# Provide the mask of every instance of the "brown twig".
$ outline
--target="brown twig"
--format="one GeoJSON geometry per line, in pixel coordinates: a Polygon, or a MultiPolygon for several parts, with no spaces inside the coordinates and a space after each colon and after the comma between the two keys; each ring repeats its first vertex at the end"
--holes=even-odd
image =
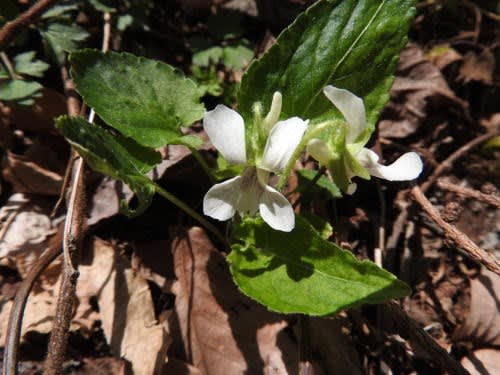
{"type": "Polygon", "coordinates": [[[34,265],[21,285],[16,294],[9,318],[4,355],[3,370],[2,375],[17,375],[17,366],[19,354],[19,345],[23,316],[28,297],[35,282],[43,272],[61,253],[60,240],[57,240],[57,245],[49,247],[47,250],[34,265]]]}
{"type": "Polygon", "coordinates": [[[73,171],[74,171],[71,182],[71,194],[68,203],[68,211],[66,217],[63,236],[63,251],[64,259],[61,286],[59,292],[55,317],[52,331],[49,342],[47,358],[45,364],[44,375],[58,375],[62,373],[62,366],[65,354],[75,299],[76,284],[79,275],[75,265],[83,237],[82,229],[83,225],[85,204],[84,191],[84,182],[83,177],[84,165],[83,161],[80,157],[74,164],[73,171]]]}
{"type": "MultiPolygon", "coordinates": [[[[77,260],[80,252],[83,236],[82,228],[83,228],[85,206],[84,171],[84,160],[78,156],[73,165],[73,172],[70,187],[71,194],[68,203],[68,209],[66,217],[63,238],[63,248],[64,262],[63,277],[58,298],[53,330],[50,338],[45,366],[44,375],[61,375],[62,367],[66,350],[69,331],[74,306],[77,281],[79,274],[77,268],[77,260]]],[[[109,49],[111,18],[109,13],[105,13],[104,17],[102,51],[105,52],[109,49]]],[[[94,121],[95,113],[92,109],[88,117],[89,123],[94,121]]],[[[72,88],[72,83],[63,76],[63,80],[68,81],[68,87],[72,88]]]]}
{"type": "Polygon", "coordinates": [[[450,191],[459,195],[463,197],[476,199],[477,200],[482,201],[490,205],[500,208],[500,198],[495,195],[489,194],[485,194],[479,191],[463,187],[440,179],[436,185],[442,189],[450,191]]]}
{"type": "Polygon", "coordinates": [[[18,36],[22,29],[26,28],[33,23],[39,17],[51,6],[59,0],[40,0],[32,6],[27,10],[21,14],[15,19],[6,23],[0,31],[0,51],[4,50],[11,41],[17,36],[18,36]]]}
{"type": "Polygon", "coordinates": [[[444,349],[436,343],[434,339],[431,337],[412,319],[395,303],[392,302],[381,305],[382,313],[394,326],[395,331],[402,337],[408,341],[422,352],[427,354],[431,359],[434,365],[452,375],[469,375],[471,374],[444,349]]]}
{"type": "Polygon", "coordinates": [[[445,171],[452,167],[453,163],[458,159],[465,155],[469,151],[473,148],[496,136],[500,135],[500,130],[494,130],[496,131],[489,132],[477,137],[464,145],[458,149],[449,156],[436,168],[432,174],[421,186],[421,190],[425,193],[436,181],[445,171]]]}
{"type": "Polygon", "coordinates": [[[480,263],[490,270],[500,276],[500,263],[491,255],[479,247],[466,235],[457,229],[457,228],[443,220],[436,208],[429,202],[420,188],[416,185],[411,192],[413,197],[420,205],[426,213],[430,216],[432,220],[442,228],[445,233],[446,237],[454,241],[460,248],[464,250],[467,255],[474,260],[480,263]]]}
{"type": "MultiPolygon", "coordinates": [[[[428,190],[445,171],[452,167],[453,163],[458,159],[466,154],[467,152],[488,140],[500,134],[500,130],[496,130],[484,134],[475,138],[458,149],[450,155],[442,162],[440,164],[426,181],[420,185],[420,189],[424,194],[428,190]]],[[[396,248],[400,236],[404,229],[408,216],[409,205],[405,205],[394,222],[394,223],[392,232],[387,242],[387,249],[391,250],[396,248]]]]}

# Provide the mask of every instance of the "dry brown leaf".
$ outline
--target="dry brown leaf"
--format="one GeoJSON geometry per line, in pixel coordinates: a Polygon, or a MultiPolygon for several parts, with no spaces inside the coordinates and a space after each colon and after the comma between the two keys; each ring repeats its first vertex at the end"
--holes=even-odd
{"type": "MultiPolygon", "coordinates": [[[[231,279],[225,259],[213,246],[203,230],[199,228],[191,228],[184,238],[178,238],[172,243],[173,260],[177,280],[172,289],[176,296],[175,313],[171,315],[170,330],[174,340],[169,353],[179,361],[191,364],[202,374],[296,374],[298,370],[298,354],[297,339],[292,328],[284,315],[271,312],[239,292],[231,279]]],[[[314,357],[312,364],[316,375],[325,373],[354,374],[361,374],[361,365],[354,346],[341,331],[342,325],[341,319],[319,319],[311,319],[308,333],[314,357]]]]}
{"type": "Polygon", "coordinates": [[[483,269],[478,277],[471,280],[471,298],[470,309],[463,324],[454,331],[453,338],[457,341],[468,341],[473,343],[477,346],[500,346],[500,277],[492,272],[485,269],[483,269]]]}
{"type": "MultiPolygon", "coordinates": [[[[95,191],[92,195],[89,211],[88,225],[94,225],[104,219],[117,215],[120,211],[120,201],[124,199],[129,203],[132,199],[134,194],[130,188],[121,181],[117,181],[108,177],[104,177],[97,187],[95,191]]],[[[191,151],[187,147],[179,145],[168,145],[165,149],[166,158],[147,175],[155,181],[161,178],[166,174],[168,175],[168,169],[180,162],[190,155],[191,151]]]]}
{"type": "MultiPolygon", "coordinates": [[[[35,331],[41,334],[47,334],[51,332],[52,328],[53,318],[55,313],[57,298],[57,293],[59,289],[59,280],[52,288],[42,289],[37,289],[33,290],[28,299],[23,317],[23,322],[21,336],[22,339],[26,333],[31,331],[35,331]]],[[[0,323],[1,321],[0,343],[5,343],[8,319],[13,303],[11,300],[2,302],[0,309],[0,323]]]]}
{"type": "Polygon", "coordinates": [[[170,328],[172,335],[177,334],[171,348],[171,354],[180,360],[193,364],[202,374],[253,374],[266,372],[276,374],[296,373],[297,348],[290,336],[284,332],[288,324],[282,315],[272,313],[239,293],[230,277],[225,260],[213,246],[203,230],[199,228],[191,228],[185,238],[176,239],[172,246],[175,271],[178,281],[174,283],[173,290],[176,296],[175,313],[171,315],[170,328]]]}
{"type": "Polygon", "coordinates": [[[477,81],[489,85],[491,85],[493,81],[493,73],[495,69],[495,57],[489,49],[484,49],[478,54],[471,51],[467,52],[464,57],[464,62],[459,72],[457,80],[466,83],[473,81],[477,81]]]}
{"type": "Polygon", "coordinates": [[[157,373],[161,370],[166,359],[166,353],[168,346],[168,338],[164,327],[156,321],[150,290],[146,280],[132,270],[127,259],[119,255],[111,245],[99,239],[95,239],[93,243],[92,259],[90,265],[83,265],[79,267],[81,275],[77,290],[78,297],[83,301],[88,300],[92,296],[97,296],[100,314],[104,333],[113,352],[131,362],[133,373],[137,375],[148,375],[157,373]]]}
{"type": "Polygon", "coordinates": [[[43,207],[42,201],[28,198],[23,194],[13,194],[6,203],[0,210],[0,222],[2,223],[0,227],[0,258],[8,256],[13,256],[22,253],[29,257],[32,253],[36,259],[45,248],[44,244],[50,236],[56,232],[56,223],[49,218],[47,207],[43,207]]]}
{"type": "Polygon", "coordinates": [[[419,47],[413,44],[408,44],[401,53],[397,71],[397,76],[391,91],[391,100],[384,110],[379,126],[379,133],[382,137],[391,138],[403,138],[415,133],[427,118],[432,108],[437,106],[441,108],[458,108],[463,111],[466,109],[466,103],[456,97],[447,84],[440,70],[429,61],[419,47]]]}
{"type": "Polygon", "coordinates": [[[23,155],[17,155],[8,151],[3,164],[2,174],[5,180],[9,181],[13,186],[14,191],[18,193],[26,193],[48,195],[59,195],[62,185],[63,177],[57,173],[44,168],[31,159],[23,155]]]}
{"type": "Polygon", "coordinates": [[[481,349],[475,351],[462,359],[461,363],[470,373],[470,375],[493,375],[500,374],[500,350],[496,349],[481,349]]]}

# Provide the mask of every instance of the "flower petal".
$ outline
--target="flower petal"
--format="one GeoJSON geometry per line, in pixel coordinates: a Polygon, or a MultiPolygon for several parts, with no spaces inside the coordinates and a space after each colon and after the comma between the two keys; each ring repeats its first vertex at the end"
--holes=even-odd
{"type": "Polygon", "coordinates": [[[273,229],[286,232],[290,232],[295,226],[295,217],[293,209],[289,202],[280,192],[269,186],[265,186],[265,190],[262,194],[260,199],[259,208],[260,213],[265,222],[273,229]]]}
{"type": "Polygon", "coordinates": [[[204,114],[203,125],[206,132],[212,143],[227,161],[231,164],[246,164],[246,158],[245,133],[244,121],[242,117],[235,111],[223,105],[217,105],[215,109],[204,114]]]}
{"type": "Polygon", "coordinates": [[[218,220],[224,221],[229,219],[234,216],[241,189],[241,176],[237,176],[233,178],[218,184],[215,184],[206,194],[203,201],[203,210],[204,214],[218,220]]]}
{"type": "Polygon", "coordinates": [[[385,166],[378,163],[379,156],[374,152],[364,147],[357,156],[360,163],[368,170],[371,175],[391,181],[401,181],[412,180],[418,177],[422,171],[423,165],[421,158],[414,152],[405,153],[389,166],[385,166]]]}
{"type": "Polygon", "coordinates": [[[296,148],[299,144],[306,129],[309,121],[305,121],[297,117],[291,117],[293,118],[278,122],[272,129],[267,140],[262,159],[259,165],[260,168],[277,173],[282,171],[286,166],[289,160],[296,148]]]}
{"type": "Polygon", "coordinates": [[[263,128],[268,133],[272,128],[278,121],[281,112],[282,106],[282,96],[280,92],[275,92],[273,95],[272,101],[270,109],[268,113],[263,121],[263,128]]]}
{"type": "Polygon", "coordinates": [[[349,91],[344,89],[340,89],[330,85],[328,85],[323,90],[326,97],[337,107],[344,117],[349,125],[346,137],[347,143],[354,143],[358,136],[363,132],[366,127],[366,120],[365,107],[362,99],[358,97],[349,91]]]}

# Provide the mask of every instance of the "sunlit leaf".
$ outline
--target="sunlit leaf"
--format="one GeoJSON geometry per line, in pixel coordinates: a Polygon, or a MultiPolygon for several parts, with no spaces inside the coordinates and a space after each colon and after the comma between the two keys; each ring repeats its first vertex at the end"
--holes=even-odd
{"type": "Polygon", "coordinates": [[[162,62],[135,56],[131,54],[110,52],[105,54],[95,50],[83,50],[71,54],[70,59],[72,67],[71,72],[78,91],[86,101],[107,124],[118,130],[124,135],[145,146],[156,147],[177,142],[182,135],[180,126],[188,126],[203,116],[204,107],[199,101],[200,92],[194,83],[172,67],[162,62]]]}
{"type": "Polygon", "coordinates": [[[400,50],[406,44],[408,28],[415,12],[415,0],[384,0],[380,1],[366,0],[320,0],[298,17],[293,24],[280,35],[277,41],[261,59],[252,64],[243,78],[238,99],[239,111],[247,119],[252,118],[252,107],[254,102],[261,101],[265,109],[269,107],[273,93],[279,90],[283,95],[283,105],[282,118],[297,116],[315,121],[340,115],[322,93],[322,89],[329,84],[346,89],[363,98],[367,111],[368,123],[373,126],[382,108],[389,98],[388,91],[393,81],[393,75],[400,50]]]}
{"type": "Polygon", "coordinates": [[[322,238],[305,219],[297,216],[295,229],[289,233],[273,230],[260,219],[247,218],[235,227],[234,237],[237,242],[232,245],[232,251],[228,257],[233,278],[243,293],[263,304],[272,310],[285,313],[301,313],[320,316],[332,314],[344,309],[365,304],[381,303],[394,298],[400,298],[410,293],[408,286],[393,275],[369,261],[356,259],[353,254],[322,238]]]}
{"type": "Polygon", "coordinates": [[[124,181],[135,192],[138,199],[138,206],[133,210],[129,208],[126,202],[122,202],[122,208],[125,213],[131,215],[136,215],[144,211],[149,205],[155,192],[154,186],[145,175],[157,164],[161,162],[161,155],[152,149],[139,145],[131,139],[111,134],[110,132],[95,125],[88,123],[84,118],[63,116],[57,119],[56,125],[59,130],[93,169],[110,177],[124,181]]]}

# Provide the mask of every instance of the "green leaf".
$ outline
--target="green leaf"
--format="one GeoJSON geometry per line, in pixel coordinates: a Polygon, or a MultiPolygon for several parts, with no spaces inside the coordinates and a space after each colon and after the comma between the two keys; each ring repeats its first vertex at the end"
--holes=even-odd
{"type": "Polygon", "coordinates": [[[69,1],[64,1],[59,4],[52,5],[49,9],[42,14],[41,19],[47,19],[59,17],[64,16],[69,12],[74,11],[78,9],[78,5],[73,1],[75,0],[67,0],[69,1]]]}
{"type": "Polygon", "coordinates": [[[67,52],[70,52],[76,50],[80,47],[80,43],[84,41],[90,35],[82,28],[76,24],[52,23],[48,23],[41,31],[44,37],[52,46],[67,52]]]}
{"type": "Polygon", "coordinates": [[[249,48],[246,44],[240,44],[233,46],[227,46],[223,48],[223,52],[222,59],[225,66],[232,69],[237,70],[241,70],[246,67],[254,56],[253,50],[249,48]]]}
{"type": "Polygon", "coordinates": [[[139,145],[131,139],[119,135],[115,136],[108,131],[97,126],[89,123],[83,118],[77,117],[61,116],[56,121],[56,126],[78,152],[93,169],[110,177],[124,181],[135,192],[138,199],[138,206],[132,210],[127,206],[126,202],[122,202],[122,210],[130,216],[142,213],[149,205],[155,192],[154,184],[144,175],[156,165],[161,162],[161,155],[152,149],[139,145]]]}
{"type": "Polygon", "coordinates": [[[329,84],[346,89],[363,98],[366,108],[368,122],[372,128],[380,111],[389,98],[388,92],[393,80],[393,76],[400,50],[406,44],[408,28],[415,12],[415,0],[384,0],[380,1],[368,0],[321,0],[313,5],[297,18],[293,24],[280,35],[277,41],[261,59],[252,63],[242,81],[239,97],[239,111],[247,121],[252,118],[252,107],[254,102],[261,101],[264,108],[269,108],[273,93],[279,90],[283,95],[283,105],[282,118],[297,116],[314,121],[318,121],[335,116],[342,118],[322,93],[322,89],[329,84]]]}
{"type": "Polygon", "coordinates": [[[82,43],[90,35],[82,28],[75,24],[55,23],[51,22],[40,27],[41,34],[44,39],[48,51],[59,64],[63,64],[65,62],[66,52],[70,52],[79,49],[82,43]]]}
{"type": "Polygon", "coordinates": [[[204,107],[199,101],[199,91],[195,84],[169,65],[157,61],[135,56],[131,54],[110,52],[105,54],[95,50],[82,50],[71,54],[70,59],[72,67],[71,72],[78,91],[86,101],[107,124],[144,146],[157,147],[176,142],[182,136],[180,126],[189,126],[204,115],[204,107]]]}
{"type": "Polygon", "coordinates": [[[223,50],[220,46],[216,46],[194,53],[192,57],[192,64],[202,67],[208,67],[212,63],[218,63],[222,59],[223,55],[223,50]]]}
{"type": "Polygon", "coordinates": [[[49,64],[39,60],[35,60],[35,51],[29,51],[19,54],[14,57],[14,70],[20,74],[24,74],[32,76],[41,78],[46,70],[49,68],[49,64]]]}
{"type": "Polygon", "coordinates": [[[115,12],[118,5],[119,5],[117,1],[115,0],[89,0],[89,1],[95,9],[101,12],[115,12]]]}
{"type": "Polygon", "coordinates": [[[273,230],[260,219],[245,218],[235,229],[234,238],[240,239],[242,243],[232,244],[232,251],[228,256],[231,271],[234,280],[243,293],[275,311],[285,313],[300,313],[319,316],[330,315],[344,309],[366,304],[382,303],[391,299],[405,296],[410,293],[409,287],[393,275],[367,260],[359,261],[351,253],[324,239],[301,217],[296,217],[296,227],[292,232],[288,233],[273,230]]]}
{"type": "Polygon", "coordinates": [[[42,87],[38,82],[21,80],[10,80],[6,81],[0,82],[0,100],[10,101],[14,101],[23,99],[27,99],[31,97],[37,93],[42,87]]]}

